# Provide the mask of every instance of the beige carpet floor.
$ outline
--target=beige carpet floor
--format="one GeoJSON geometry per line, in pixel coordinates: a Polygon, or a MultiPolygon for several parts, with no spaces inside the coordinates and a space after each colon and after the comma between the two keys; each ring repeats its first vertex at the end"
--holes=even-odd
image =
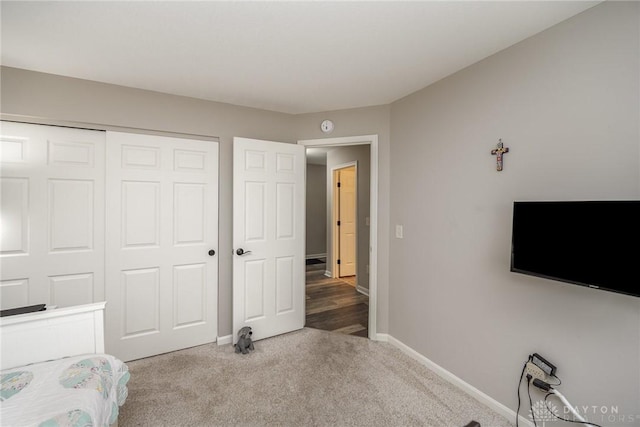
{"type": "Polygon", "coordinates": [[[129,395],[120,412],[119,427],[142,426],[405,426],[463,427],[473,419],[484,427],[512,426],[507,420],[440,378],[436,374],[390,345],[358,337],[307,328],[299,331],[256,342],[255,351],[247,355],[235,354],[232,345],[206,345],[126,363],[130,370],[129,395]]]}

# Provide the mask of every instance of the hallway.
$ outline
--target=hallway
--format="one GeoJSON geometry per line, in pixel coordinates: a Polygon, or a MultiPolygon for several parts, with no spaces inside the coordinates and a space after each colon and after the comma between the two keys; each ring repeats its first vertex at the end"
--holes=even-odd
{"type": "Polygon", "coordinates": [[[326,268],[325,262],[306,265],[306,327],[325,330],[363,337],[368,337],[368,297],[356,291],[355,287],[345,281],[326,277],[324,273],[326,268]]]}

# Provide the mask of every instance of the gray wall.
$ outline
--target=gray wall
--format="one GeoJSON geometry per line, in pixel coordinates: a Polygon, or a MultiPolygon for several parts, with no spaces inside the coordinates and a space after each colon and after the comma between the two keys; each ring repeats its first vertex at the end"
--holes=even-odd
{"type": "Polygon", "coordinates": [[[2,90],[0,101],[0,113],[28,121],[36,117],[40,123],[55,124],[67,122],[96,124],[99,129],[136,128],[152,131],[218,137],[220,142],[219,211],[219,287],[218,337],[232,334],[232,285],[232,138],[237,136],[294,143],[298,140],[326,137],[318,127],[323,118],[332,118],[337,127],[331,136],[345,136],[378,134],[380,149],[379,217],[378,238],[380,252],[378,266],[378,332],[386,332],[388,323],[387,298],[388,256],[389,144],[389,106],[371,107],[313,114],[291,115],[172,95],[7,67],[2,66],[0,73],[0,86],[2,90]]]}
{"type": "Polygon", "coordinates": [[[345,147],[335,148],[327,152],[326,178],[327,204],[327,228],[328,232],[326,237],[327,257],[327,269],[334,274],[332,262],[333,256],[333,243],[332,222],[333,199],[334,195],[332,185],[333,177],[332,168],[351,162],[357,162],[357,255],[356,278],[357,286],[369,290],[369,279],[368,268],[369,262],[370,228],[366,222],[370,215],[370,145],[357,145],[345,147]]]}
{"type": "Polygon", "coordinates": [[[313,164],[308,163],[306,175],[306,256],[313,255],[326,254],[327,209],[326,166],[313,164]]]}
{"type": "MultiPolygon", "coordinates": [[[[561,390],[574,405],[618,406],[619,415],[639,417],[631,424],[640,425],[640,298],[622,295],[509,272],[512,204],[514,200],[640,199],[640,88],[639,45],[640,3],[606,2],[391,105],[391,225],[404,224],[404,239],[392,239],[390,248],[389,333],[456,375],[514,410],[517,406],[515,385],[528,354],[538,352],[556,364],[563,383],[561,390]],[[502,172],[496,172],[496,158],[489,153],[500,137],[509,149],[502,172]]],[[[590,418],[600,424],[610,424],[606,419],[590,418]]]]}
{"type": "Polygon", "coordinates": [[[232,140],[234,136],[288,142],[295,142],[293,129],[295,117],[290,115],[224,104],[95,82],[11,68],[2,67],[1,74],[2,97],[0,101],[2,113],[46,118],[53,123],[63,121],[100,124],[104,127],[119,126],[169,132],[215,136],[219,137],[220,160],[219,175],[219,287],[218,335],[223,336],[231,334],[232,326],[232,286],[232,140]]]}

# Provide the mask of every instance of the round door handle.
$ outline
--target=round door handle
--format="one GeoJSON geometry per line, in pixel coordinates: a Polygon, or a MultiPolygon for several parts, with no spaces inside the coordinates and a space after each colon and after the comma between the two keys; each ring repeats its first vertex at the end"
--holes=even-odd
{"type": "Polygon", "coordinates": [[[251,251],[244,251],[244,249],[240,248],[236,250],[236,254],[240,256],[251,253],[251,251]]]}
{"type": "Polygon", "coordinates": [[[212,249],[208,251],[208,255],[210,256],[214,256],[216,252],[214,252],[216,251],[212,249]]]}

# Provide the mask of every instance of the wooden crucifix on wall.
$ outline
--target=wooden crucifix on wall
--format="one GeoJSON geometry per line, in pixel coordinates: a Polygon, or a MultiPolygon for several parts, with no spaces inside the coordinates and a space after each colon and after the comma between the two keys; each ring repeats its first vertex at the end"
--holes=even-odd
{"type": "Polygon", "coordinates": [[[502,171],[503,169],[503,154],[504,154],[509,152],[509,148],[505,148],[503,147],[503,143],[501,139],[500,138],[496,148],[491,151],[492,156],[493,155],[497,155],[497,171],[502,171]]]}

